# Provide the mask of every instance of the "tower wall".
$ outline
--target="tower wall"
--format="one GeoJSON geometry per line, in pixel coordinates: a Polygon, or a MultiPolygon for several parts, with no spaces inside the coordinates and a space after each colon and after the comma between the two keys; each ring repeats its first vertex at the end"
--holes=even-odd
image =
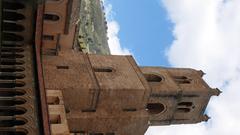
{"type": "Polygon", "coordinates": [[[215,90],[210,88],[204,81],[202,78],[202,72],[193,69],[175,68],[146,67],[142,67],[141,69],[143,73],[149,81],[149,85],[151,86],[152,90],[148,104],[159,103],[163,104],[164,108],[161,112],[153,114],[150,113],[150,120],[152,125],[176,124],[184,124],[197,123],[208,119],[209,118],[203,114],[205,110],[209,100],[215,90]],[[150,78],[149,80],[149,75],[153,75],[158,76],[160,81],[157,81],[150,78]]]}

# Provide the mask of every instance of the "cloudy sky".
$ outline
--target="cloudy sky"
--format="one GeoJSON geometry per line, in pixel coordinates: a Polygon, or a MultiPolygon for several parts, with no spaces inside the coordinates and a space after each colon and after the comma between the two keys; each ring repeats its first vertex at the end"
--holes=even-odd
{"type": "Polygon", "coordinates": [[[139,0],[105,0],[106,9],[108,20],[108,32],[110,48],[113,54],[132,54],[140,65],[159,66],[188,67],[202,70],[207,73],[204,78],[212,88],[219,87],[223,92],[221,96],[212,98],[207,109],[207,114],[212,117],[207,123],[203,123],[191,125],[183,125],[160,127],[152,127],[147,131],[146,135],[232,135],[240,135],[240,45],[240,0],[139,0]]]}

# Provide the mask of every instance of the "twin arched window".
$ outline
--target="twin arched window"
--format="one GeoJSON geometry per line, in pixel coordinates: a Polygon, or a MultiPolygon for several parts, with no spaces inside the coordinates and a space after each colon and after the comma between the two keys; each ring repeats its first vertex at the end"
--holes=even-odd
{"type": "Polygon", "coordinates": [[[178,104],[177,111],[180,112],[187,113],[191,111],[192,108],[193,110],[194,106],[192,102],[181,102],[179,103],[178,104]]]}

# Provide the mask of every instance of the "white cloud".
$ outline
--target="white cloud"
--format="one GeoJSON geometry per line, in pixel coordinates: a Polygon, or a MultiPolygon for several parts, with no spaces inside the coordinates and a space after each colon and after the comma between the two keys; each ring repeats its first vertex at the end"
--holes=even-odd
{"type": "Polygon", "coordinates": [[[169,18],[174,24],[173,34],[175,39],[167,52],[167,54],[169,61],[173,66],[184,67],[190,67],[204,70],[207,74],[204,79],[212,86],[219,86],[223,91],[222,96],[212,99],[208,107],[208,114],[213,118],[207,123],[203,123],[192,125],[186,125],[162,127],[154,127],[149,129],[147,135],[227,135],[240,135],[240,130],[239,126],[240,116],[240,58],[240,0],[162,0],[169,14],[169,18]]]}
{"type": "Polygon", "coordinates": [[[106,0],[103,0],[103,2],[105,6],[105,10],[108,24],[107,23],[108,29],[108,38],[109,38],[108,42],[111,53],[111,54],[116,55],[129,55],[131,54],[129,50],[130,49],[124,48],[122,47],[120,41],[118,34],[119,34],[120,28],[119,24],[118,23],[114,18],[114,14],[115,14],[112,9],[112,5],[106,0]]]}

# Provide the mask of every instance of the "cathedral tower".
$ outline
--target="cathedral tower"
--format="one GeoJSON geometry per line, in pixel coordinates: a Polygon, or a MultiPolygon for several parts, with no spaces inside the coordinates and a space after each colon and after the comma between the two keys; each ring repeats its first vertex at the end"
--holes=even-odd
{"type": "Polygon", "coordinates": [[[197,123],[202,121],[206,121],[210,118],[204,114],[206,107],[211,96],[220,94],[220,91],[217,89],[213,89],[208,86],[202,78],[204,74],[202,71],[198,71],[193,69],[181,68],[172,68],[150,67],[142,67],[141,69],[147,80],[149,84],[152,89],[147,106],[148,111],[150,115],[150,125],[156,126],[158,125],[181,124],[188,124],[197,123]]]}

